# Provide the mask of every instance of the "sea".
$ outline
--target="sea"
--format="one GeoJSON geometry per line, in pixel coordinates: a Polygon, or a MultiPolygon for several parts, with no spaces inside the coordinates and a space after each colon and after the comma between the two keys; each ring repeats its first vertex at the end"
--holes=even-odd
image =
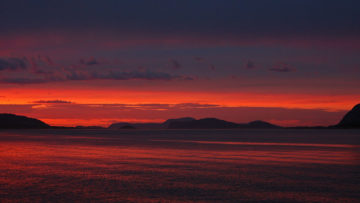
{"type": "Polygon", "coordinates": [[[238,130],[131,130],[46,129],[42,130],[0,130],[0,202],[289,202],[293,203],[300,202],[360,202],[360,130],[312,129],[238,130]]]}

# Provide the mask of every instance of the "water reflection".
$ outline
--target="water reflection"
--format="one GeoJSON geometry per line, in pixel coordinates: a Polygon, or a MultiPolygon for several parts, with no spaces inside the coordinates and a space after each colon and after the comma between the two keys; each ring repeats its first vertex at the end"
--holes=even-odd
{"type": "Polygon", "coordinates": [[[0,200],[5,201],[94,201],[140,201],[147,202],[170,201],[273,201],[292,202],[296,201],[345,202],[355,202],[360,200],[358,146],[349,144],[291,143],[275,139],[270,142],[239,142],[236,138],[232,141],[184,140],[182,135],[160,137],[156,131],[144,135],[130,134],[115,135],[108,132],[93,132],[88,135],[69,135],[67,131],[53,132],[26,133],[22,132],[0,133],[0,200]]]}

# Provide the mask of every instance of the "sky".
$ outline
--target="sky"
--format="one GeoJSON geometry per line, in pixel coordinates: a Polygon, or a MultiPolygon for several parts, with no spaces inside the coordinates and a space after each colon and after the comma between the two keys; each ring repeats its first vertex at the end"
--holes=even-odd
{"type": "Polygon", "coordinates": [[[194,1],[174,0],[105,0],[101,1],[89,0],[70,1],[66,0],[0,0],[0,112],[17,114],[38,118],[52,125],[74,126],[79,125],[94,125],[107,126],[114,122],[161,122],[167,119],[188,116],[198,118],[213,117],[241,123],[257,120],[262,120],[285,126],[318,125],[336,124],[348,110],[360,101],[360,2],[355,0],[334,1],[330,0],[303,0],[299,1],[277,0],[198,0],[194,1]]]}

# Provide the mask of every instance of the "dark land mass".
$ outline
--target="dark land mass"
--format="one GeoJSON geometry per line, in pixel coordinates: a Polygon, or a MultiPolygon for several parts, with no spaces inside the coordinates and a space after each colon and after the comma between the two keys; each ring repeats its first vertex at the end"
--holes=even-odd
{"type": "Polygon", "coordinates": [[[37,129],[50,128],[51,126],[37,119],[27,117],[23,116],[20,116],[12,114],[0,114],[0,129],[37,129]]]}
{"type": "MultiPolygon", "coordinates": [[[[196,119],[189,117],[174,119],[169,119],[162,123],[131,123],[123,122],[111,124],[107,129],[278,129],[282,128],[289,129],[335,129],[356,128],[360,128],[360,104],[358,104],[350,111],[343,118],[337,125],[327,126],[310,126],[284,127],[279,126],[263,121],[258,120],[243,124],[236,123],[214,118],[210,118],[196,119]]],[[[41,129],[45,128],[64,129],[105,129],[104,127],[98,126],[81,126],[73,127],[51,126],[37,119],[11,114],[0,114],[0,129],[41,129]]]]}
{"type": "Polygon", "coordinates": [[[199,120],[189,117],[180,118],[176,119],[169,119],[163,123],[114,123],[108,128],[113,129],[121,129],[121,127],[128,125],[133,126],[138,129],[278,129],[282,128],[287,129],[331,129],[354,128],[360,128],[360,104],[357,104],[351,111],[346,114],[339,124],[330,126],[306,126],[284,127],[279,126],[263,121],[253,121],[249,123],[244,124],[240,124],[219,119],[215,118],[204,118],[199,120]]]}
{"type": "Polygon", "coordinates": [[[340,122],[335,126],[333,127],[340,128],[360,128],[360,104],[357,104],[352,110],[348,112],[340,122]]]}
{"type": "Polygon", "coordinates": [[[294,127],[284,127],[287,129],[328,129],[333,127],[328,126],[330,127],[322,126],[296,126],[294,127]]]}
{"type": "Polygon", "coordinates": [[[171,125],[173,125],[173,123],[177,123],[180,122],[178,123],[185,122],[192,122],[197,120],[191,117],[185,117],[183,118],[173,119],[169,119],[163,123],[162,122],[162,126],[166,128],[170,128],[171,125]]]}
{"type": "Polygon", "coordinates": [[[137,129],[227,129],[250,128],[262,128],[260,129],[269,128],[281,128],[281,127],[262,121],[255,121],[245,124],[239,124],[222,120],[215,118],[206,118],[198,120],[190,117],[185,117],[183,118],[173,119],[169,119],[162,123],[115,123],[109,126],[110,129],[122,129],[126,126],[131,126],[137,129]]]}
{"type": "Polygon", "coordinates": [[[76,126],[75,129],[106,129],[104,127],[100,126],[76,126]]]}
{"type": "Polygon", "coordinates": [[[171,129],[232,129],[245,128],[249,129],[254,128],[262,129],[275,128],[280,128],[282,127],[278,126],[262,121],[255,121],[245,124],[239,124],[222,120],[215,118],[203,118],[205,119],[194,120],[196,119],[189,121],[179,121],[173,120],[175,121],[170,122],[168,128],[171,129]]]}
{"type": "Polygon", "coordinates": [[[112,124],[107,128],[112,129],[125,129],[122,127],[131,126],[136,129],[162,129],[162,127],[161,123],[135,123],[122,122],[118,123],[114,123],[112,124]]]}
{"type": "Polygon", "coordinates": [[[169,119],[162,123],[134,123],[122,122],[111,124],[109,127],[109,129],[123,129],[123,127],[127,126],[131,126],[137,129],[168,129],[170,124],[174,122],[183,122],[192,121],[196,120],[196,119],[189,117],[185,117],[183,118],[173,119],[169,119]]]}
{"type": "Polygon", "coordinates": [[[246,124],[239,124],[240,128],[242,127],[243,128],[258,128],[262,129],[277,128],[282,128],[281,126],[275,125],[268,122],[257,120],[258,121],[253,121],[246,124]]]}
{"type": "Polygon", "coordinates": [[[203,118],[205,119],[194,120],[196,119],[189,121],[181,121],[173,120],[173,121],[169,123],[168,128],[171,129],[218,129],[237,128],[238,126],[238,124],[231,122],[226,121],[214,118],[203,118]]]}
{"type": "Polygon", "coordinates": [[[121,129],[137,129],[135,127],[130,125],[126,125],[126,126],[121,127],[121,129]]]}

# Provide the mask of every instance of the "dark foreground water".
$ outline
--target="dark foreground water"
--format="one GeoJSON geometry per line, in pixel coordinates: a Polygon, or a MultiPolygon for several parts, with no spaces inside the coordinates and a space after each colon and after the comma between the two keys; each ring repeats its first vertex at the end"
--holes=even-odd
{"type": "Polygon", "coordinates": [[[133,131],[89,130],[32,130],[30,131],[0,131],[0,202],[141,202],[360,202],[360,130],[193,130],[133,131]]]}

